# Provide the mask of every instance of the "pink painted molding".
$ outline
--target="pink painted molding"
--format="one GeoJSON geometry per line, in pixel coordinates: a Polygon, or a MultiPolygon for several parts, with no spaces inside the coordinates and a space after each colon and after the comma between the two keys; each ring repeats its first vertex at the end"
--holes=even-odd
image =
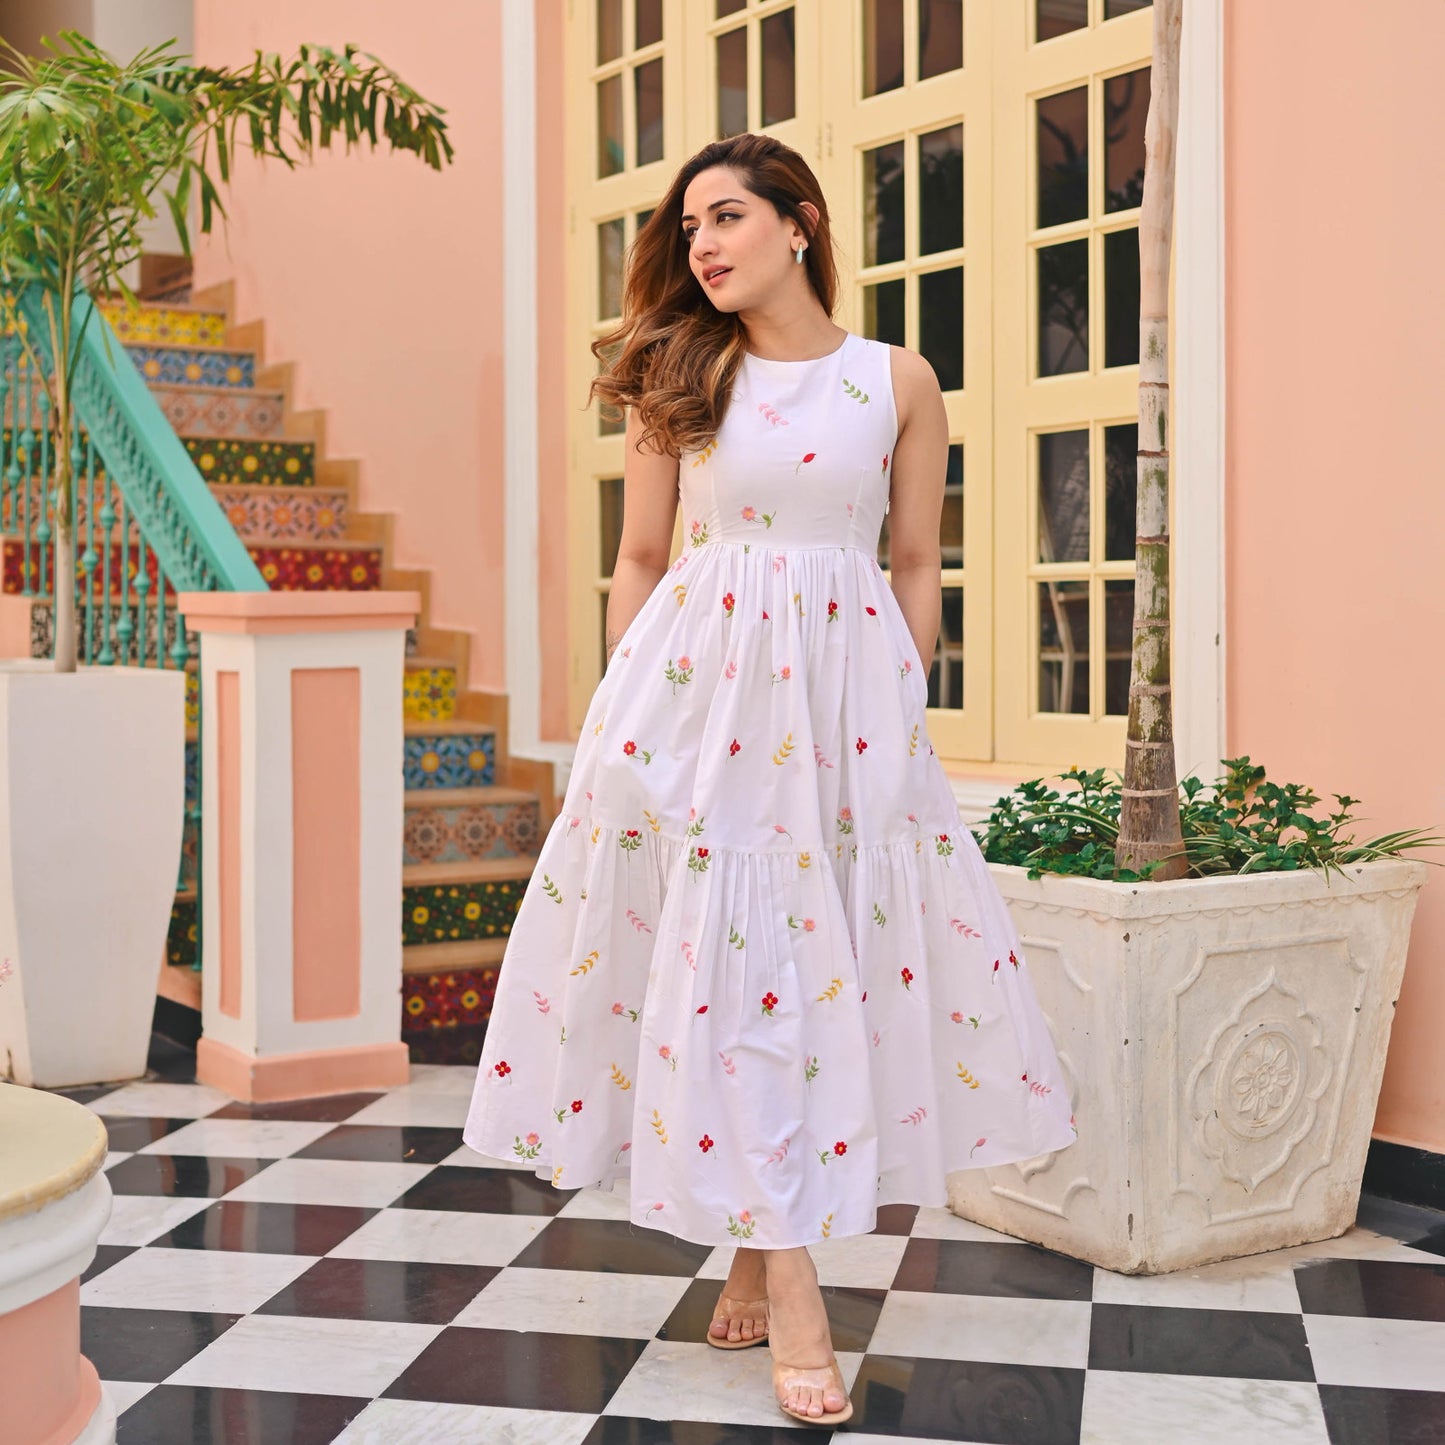
{"type": "Polygon", "coordinates": [[[419,592],[336,592],[181,592],[177,603],[188,627],[202,633],[280,634],[374,630],[411,627],[422,608],[419,592]]]}
{"type": "Polygon", "coordinates": [[[9,1445],[68,1445],[83,1433],[101,1401],[101,1384],[93,1364],[79,1352],[79,1279],[0,1317],[0,1358],[4,1359],[4,1388],[0,1390],[0,1437],[9,1445]]]}
{"type": "Polygon", "coordinates": [[[408,1045],[399,1041],[340,1048],[293,1052],[271,1058],[253,1057],[206,1035],[197,1043],[197,1081],[210,1085],[240,1101],[258,1103],[275,1102],[398,1086],[409,1078],[408,1045]]]}

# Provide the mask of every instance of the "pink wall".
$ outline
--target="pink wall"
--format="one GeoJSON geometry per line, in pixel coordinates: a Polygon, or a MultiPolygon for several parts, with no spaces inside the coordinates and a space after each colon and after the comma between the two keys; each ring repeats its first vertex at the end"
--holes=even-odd
{"type": "MultiPolygon", "coordinates": [[[[1440,562],[1445,519],[1437,443],[1445,305],[1439,242],[1445,223],[1445,189],[1439,185],[1439,55],[1445,52],[1445,6],[1359,6],[1350,0],[1230,1],[1226,8],[1227,444],[1227,754],[1247,753],[1274,778],[1363,799],[1357,839],[1412,826],[1445,833],[1445,771],[1439,750],[1445,707],[1445,583],[1440,562]]],[[[1433,871],[1420,899],[1376,1125],[1380,1136],[1445,1152],[1445,885],[1433,871]]]]}
{"type": "Polygon", "coordinates": [[[329,456],[361,459],[360,507],[397,514],[395,566],[432,570],[432,624],[471,631],[470,684],[483,690],[504,690],[503,482],[500,0],[432,0],[422,9],[385,0],[247,0],[195,0],[195,48],[200,61],[242,63],[258,48],[290,54],[302,41],[340,46],[350,40],[375,53],[429,100],[445,108],[457,160],[439,175],[411,156],[337,152],[295,172],[245,159],[235,169],[229,232],[198,245],[197,285],[235,280],[238,321],[265,320],[267,362],[296,361],[296,405],[327,409],[329,456]]]}

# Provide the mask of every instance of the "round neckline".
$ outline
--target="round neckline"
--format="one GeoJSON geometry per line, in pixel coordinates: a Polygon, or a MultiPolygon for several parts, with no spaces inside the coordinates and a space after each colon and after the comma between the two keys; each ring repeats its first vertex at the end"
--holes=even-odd
{"type": "Polygon", "coordinates": [[[789,359],[764,358],[748,351],[744,353],[746,359],[767,365],[796,366],[813,364],[835,358],[845,349],[854,334],[846,331],[843,340],[833,351],[816,358],[789,359]]]}

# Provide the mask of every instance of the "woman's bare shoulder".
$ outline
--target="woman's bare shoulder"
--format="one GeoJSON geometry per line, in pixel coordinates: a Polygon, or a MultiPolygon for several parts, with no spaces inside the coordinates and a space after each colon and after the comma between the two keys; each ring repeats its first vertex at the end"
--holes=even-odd
{"type": "Polygon", "coordinates": [[[905,424],[908,416],[920,404],[941,396],[940,386],[931,364],[917,352],[899,345],[890,345],[890,362],[895,402],[900,428],[905,424]]]}

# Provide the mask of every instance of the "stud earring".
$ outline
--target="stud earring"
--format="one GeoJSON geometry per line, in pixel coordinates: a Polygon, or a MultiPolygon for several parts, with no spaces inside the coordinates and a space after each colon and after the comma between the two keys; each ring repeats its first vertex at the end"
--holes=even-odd
{"type": "Polygon", "coordinates": [[[804,256],[804,247],[801,243],[796,247],[795,260],[797,264],[802,264],[804,256]]]}

